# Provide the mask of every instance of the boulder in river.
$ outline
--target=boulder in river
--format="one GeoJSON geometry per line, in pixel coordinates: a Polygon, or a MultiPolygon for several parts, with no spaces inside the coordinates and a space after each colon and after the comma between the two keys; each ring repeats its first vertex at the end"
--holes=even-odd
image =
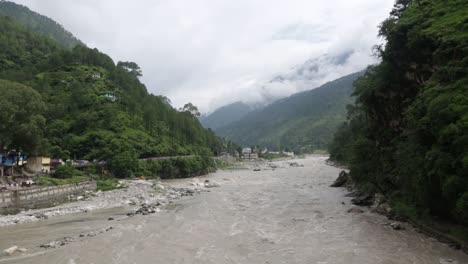
{"type": "Polygon", "coordinates": [[[341,187],[348,183],[349,179],[349,174],[345,171],[344,170],[340,172],[338,178],[329,186],[334,187],[341,187]]]}
{"type": "Polygon", "coordinates": [[[372,211],[374,213],[382,214],[383,215],[388,216],[392,215],[392,208],[386,203],[380,203],[382,204],[378,204],[372,211]]]}
{"type": "Polygon", "coordinates": [[[365,195],[361,195],[352,199],[351,202],[352,203],[359,206],[371,206],[374,202],[374,196],[370,195],[363,194],[365,195]]]}
{"type": "Polygon", "coordinates": [[[10,256],[14,254],[18,249],[18,245],[17,247],[16,245],[11,247],[7,249],[6,249],[2,252],[5,252],[3,253],[10,256]]]}
{"type": "Polygon", "coordinates": [[[220,187],[220,185],[219,184],[215,182],[211,182],[208,180],[206,180],[204,184],[205,188],[209,188],[220,187]]]}
{"type": "Polygon", "coordinates": [[[354,207],[350,209],[346,212],[351,213],[361,213],[365,212],[361,209],[356,207],[354,207]]]}
{"type": "Polygon", "coordinates": [[[391,229],[398,230],[402,230],[406,229],[399,223],[395,222],[391,223],[390,222],[390,226],[393,228],[391,229]]]}
{"type": "Polygon", "coordinates": [[[300,164],[297,162],[290,162],[288,163],[290,167],[304,167],[304,165],[300,164]]]}

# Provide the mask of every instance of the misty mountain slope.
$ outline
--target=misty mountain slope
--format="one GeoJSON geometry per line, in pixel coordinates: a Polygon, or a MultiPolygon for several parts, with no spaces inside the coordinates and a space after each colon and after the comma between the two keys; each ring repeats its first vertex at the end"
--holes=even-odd
{"type": "Polygon", "coordinates": [[[15,3],[1,0],[0,3],[0,16],[5,16],[13,18],[15,21],[28,29],[36,33],[50,38],[66,48],[70,49],[78,45],[85,45],[75,37],[71,33],[65,29],[59,24],[53,20],[47,17],[37,13],[24,6],[15,3]]]}
{"type": "MultiPolygon", "coordinates": [[[[319,56],[311,57],[302,63],[295,66],[281,73],[274,76],[268,81],[261,85],[261,95],[264,103],[269,104],[279,99],[284,98],[293,94],[309,90],[325,83],[356,72],[362,70],[363,67],[356,65],[350,62],[362,57],[362,51],[351,49],[345,51],[330,53],[326,53],[319,56]]],[[[371,64],[373,63],[370,59],[366,64],[371,64]]]]}
{"type": "Polygon", "coordinates": [[[262,109],[253,111],[240,120],[221,128],[215,129],[215,132],[237,143],[245,145],[256,145],[267,146],[271,148],[289,148],[298,151],[309,151],[315,149],[324,149],[330,141],[336,128],[345,118],[346,105],[352,102],[351,96],[353,89],[353,82],[363,73],[354,73],[323,85],[315,89],[295,94],[291,96],[277,101],[262,109]]]}
{"type": "Polygon", "coordinates": [[[219,108],[212,113],[208,115],[204,115],[200,117],[200,121],[203,126],[207,128],[216,129],[222,127],[239,120],[245,116],[248,113],[254,109],[254,107],[245,103],[241,102],[236,102],[219,108]]]}

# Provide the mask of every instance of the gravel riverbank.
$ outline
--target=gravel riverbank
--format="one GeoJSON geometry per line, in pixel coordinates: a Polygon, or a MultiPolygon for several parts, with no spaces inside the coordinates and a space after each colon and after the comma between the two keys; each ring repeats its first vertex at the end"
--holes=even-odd
{"type": "Polygon", "coordinates": [[[71,197],[72,202],[59,205],[54,207],[24,211],[14,215],[0,216],[0,227],[36,221],[69,214],[84,213],[93,211],[118,207],[127,207],[129,212],[134,211],[144,205],[152,205],[157,204],[160,208],[184,196],[190,196],[207,190],[204,185],[208,187],[214,183],[202,183],[198,185],[189,184],[192,182],[199,182],[195,179],[189,180],[187,178],[185,185],[179,182],[177,186],[173,186],[156,181],[132,180],[125,180],[121,183],[129,187],[104,192],[100,191],[94,192],[86,192],[83,196],[71,197]]]}

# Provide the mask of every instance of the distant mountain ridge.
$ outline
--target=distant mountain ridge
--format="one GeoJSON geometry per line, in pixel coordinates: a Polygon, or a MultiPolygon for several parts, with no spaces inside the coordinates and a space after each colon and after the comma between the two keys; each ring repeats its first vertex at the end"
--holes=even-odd
{"type": "Polygon", "coordinates": [[[29,30],[41,35],[48,37],[52,39],[67,49],[71,49],[78,45],[85,45],[71,33],[65,29],[59,24],[53,20],[47,17],[37,13],[24,6],[11,2],[2,0],[0,3],[0,16],[5,16],[13,18],[16,22],[20,24],[29,30]]]}
{"type": "Polygon", "coordinates": [[[207,128],[216,129],[222,127],[239,120],[254,109],[254,106],[247,104],[243,102],[236,102],[231,104],[221,107],[217,109],[212,113],[208,115],[203,115],[200,117],[200,121],[203,126],[207,128]]]}
{"type": "Polygon", "coordinates": [[[334,132],[338,125],[345,120],[346,105],[352,102],[353,83],[363,72],[358,72],[327,83],[315,89],[294,94],[286,98],[281,99],[261,109],[252,111],[239,120],[225,126],[214,129],[217,134],[242,145],[260,145],[276,149],[283,148],[290,148],[297,152],[310,151],[316,149],[325,149],[332,138],[334,132]]]}

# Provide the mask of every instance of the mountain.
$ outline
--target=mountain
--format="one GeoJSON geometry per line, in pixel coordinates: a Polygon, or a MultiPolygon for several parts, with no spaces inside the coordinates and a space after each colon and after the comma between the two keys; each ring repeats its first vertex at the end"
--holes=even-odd
{"type": "Polygon", "coordinates": [[[355,62],[360,61],[360,65],[367,65],[375,63],[371,59],[363,60],[363,58],[367,58],[363,51],[350,49],[346,49],[338,52],[331,52],[309,58],[302,63],[282,72],[282,73],[274,75],[266,81],[258,85],[260,88],[261,103],[267,105],[277,100],[299,92],[306,91],[319,86],[325,83],[361,70],[366,66],[358,66],[355,62]]]}
{"type": "Polygon", "coordinates": [[[13,18],[16,22],[20,24],[26,28],[38,34],[48,37],[52,39],[64,47],[70,49],[78,45],[84,45],[83,43],[66,30],[59,24],[53,20],[47,17],[32,11],[28,8],[24,6],[11,2],[2,0],[0,3],[0,16],[7,16],[13,18]]]}
{"type": "Polygon", "coordinates": [[[239,144],[246,145],[259,145],[277,149],[289,148],[298,152],[311,151],[315,149],[325,149],[330,141],[337,126],[345,120],[345,115],[346,105],[352,102],[351,96],[353,89],[353,82],[363,73],[355,73],[327,83],[315,89],[298,93],[286,98],[277,101],[261,109],[252,111],[240,120],[220,128],[215,129],[216,133],[239,144]]]}
{"type": "Polygon", "coordinates": [[[217,109],[212,113],[208,115],[204,115],[200,117],[200,121],[203,126],[207,128],[216,129],[222,127],[239,120],[247,114],[254,109],[254,106],[241,102],[236,102],[231,104],[230,104],[217,109]]]}
{"type": "MultiPolygon", "coordinates": [[[[0,88],[0,150],[15,149],[33,155],[49,155],[53,157],[68,159],[105,160],[113,174],[120,177],[135,175],[155,176],[194,175],[209,169],[212,163],[205,158],[223,149],[223,142],[211,131],[203,128],[196,117],[188,111],[179,111],[173,108],[165,97],[149,94],[145,86],[139,79],[142,73],[138,65],[132,62],[115,62],[107,55],[97,50],[78,45],[71,49],[66,48],[51,38],[38,34],[11,17],[0,16],[0,88]],[[190,161],[176,159],[149,167],[138,161],[140,158],[189,155],[198,156],[190,161]]],[[[36,19],[36,15],[32,14],[31,20],[36,19]]]]}

